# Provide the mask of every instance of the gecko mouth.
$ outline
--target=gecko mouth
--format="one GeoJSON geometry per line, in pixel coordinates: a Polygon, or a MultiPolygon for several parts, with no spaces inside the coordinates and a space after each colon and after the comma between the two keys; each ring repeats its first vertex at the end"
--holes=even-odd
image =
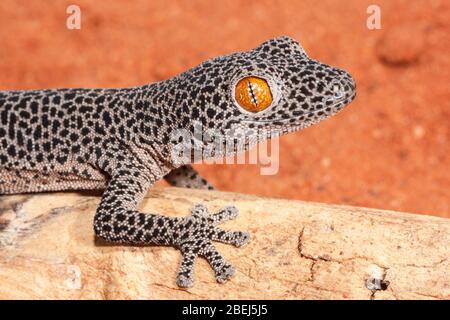
{"type": "Polygon", "coordinates": [[[281,125],[287,125],[285,124],[294,125],[300,125],[300,122],[308,122],[312,117],[317,116],[321,117],[323,116],[328,117],[340,110],[340,104],[345,105],[345,98],[336,102],[335,104],[312,111],[304,113],[298,114],[298,115],[288,119],[284,118],[267,119],[255,120],[251,120],[247,119],[239,121],[233,121],[236,123],[242,122],[243,123],[266,124],[281,125]],[[334,111],[331,113],[326,112],[328,108],[334,111]],[[302,118],[298,118],[299,115],[302,118]]]}

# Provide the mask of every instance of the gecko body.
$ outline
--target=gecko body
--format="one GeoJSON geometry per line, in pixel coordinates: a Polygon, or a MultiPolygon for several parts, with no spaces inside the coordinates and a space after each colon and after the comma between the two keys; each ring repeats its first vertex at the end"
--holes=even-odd
{"type": "Polygon", "coordinates": [[[209,150],[211,156],[230,155],[240,150],[246,150],[261,140],[305,128],[338,112],[355,97],[355,85],[351,76],[345,71],[325,65],[308,57],[298,42],[287,37],[279,37],[265,42],[255,49],[211,59],[171,79],[138,87],[121,89],[62,89],[15,91],[0,91],[0,194],[71,190],[105,189],[94,218],[94,229],[96,236],[108,241],[120,243],[169,245],[177,247],[183,255],[177,281],[178,286],[187,287],[194,283],[194,268],[197,257],[205,257],[214,270],[217,281],[224,282],[234,274],[234,268],[214,249],[213,240],[240,246],[250,240],[247,232],[221,230],[217,224],[237,217],[239,211],[231,205],[215,213],[209,213],[206,207],[200,204],[194,206],[190,216],[171,218],[154,213],[139,212],[138,206],[149,188],[158,180],[164,178],[173,185],[198,188],[213,188],[189,165],[194,159],[174,160],[173,151],[180,142],[174,138],[175,131],[181,129],[194,135],[196,124],[228,137],[238,130],[256,133],[232,150],[224,150],[206,139],[192,139],[196,144],[191,147],[209,150]]]}

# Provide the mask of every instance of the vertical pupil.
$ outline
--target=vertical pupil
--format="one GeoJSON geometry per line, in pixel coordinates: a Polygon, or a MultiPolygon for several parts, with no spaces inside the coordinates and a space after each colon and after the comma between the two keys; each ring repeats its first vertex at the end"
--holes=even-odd
{"type": "Polygon", "coordinates": [[[249,91],[252,101],[255,105],[256,107],[258,106],[258,102],[254,92],[253,85],[249,79],[248,81],[248,85],[249,91]]]}

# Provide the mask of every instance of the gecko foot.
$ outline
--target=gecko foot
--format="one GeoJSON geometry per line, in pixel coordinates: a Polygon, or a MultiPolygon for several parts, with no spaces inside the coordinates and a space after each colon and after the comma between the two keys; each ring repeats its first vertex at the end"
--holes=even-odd
{"type": "Polygon", "coordinates": [[[226,221],[234,219],[238,216],[238,210],[233,206],[228,206],[211,215],[205,205],[198,204],[193,207],[191,211],[191,216],[181,219],[175,227],[174,237],[176,238],[176,244],[180,249],[182,253],[182,259],[181,264],[177,278],[177,285],[181,287],[191,287],[194,282],[194,273],[196,260],[198,256],[205,258],[214,270],[216,279],[220,283],[225,282],[233,276],[235,272],[234,267],[222,257],[211,241],[218,241],[240,247],[246,244],[250,240],[250,236],[247,232],[235,231],[226,231],[217,227],[217,225],[226,221]]]}

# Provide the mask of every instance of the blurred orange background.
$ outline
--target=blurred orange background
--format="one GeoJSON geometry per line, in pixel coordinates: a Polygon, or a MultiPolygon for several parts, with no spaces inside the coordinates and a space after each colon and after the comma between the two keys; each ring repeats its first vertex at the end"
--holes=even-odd
{"type": "Polygon", "coordinates": [[[450,217],[450,156],[449,1],[426,1],[376,0],[381,9],[382,30],[368,30],[366,9],[374,1],[356,0],[255,1],[249,0],[217,1],[119,1],[43,0],[23,1],[1,0],[0,7],[0,90],[60,87],[122,87],[139,85],[168,78],[215,56],[249,49],[274,36],[288,35],[300,41],[310,56],[325,63],[345,69],[353,75],[357,83],[357,99],[336,116],[316,126],[281,138],[279,174],[272,176],[261,176],[256,165],[202,165],[197,167],[218,189],[278,197],[397,210],[450,217]],[[67,30],[66,25],[66,9],[71,3],[81,7],[81,30],[67,30]]]}

